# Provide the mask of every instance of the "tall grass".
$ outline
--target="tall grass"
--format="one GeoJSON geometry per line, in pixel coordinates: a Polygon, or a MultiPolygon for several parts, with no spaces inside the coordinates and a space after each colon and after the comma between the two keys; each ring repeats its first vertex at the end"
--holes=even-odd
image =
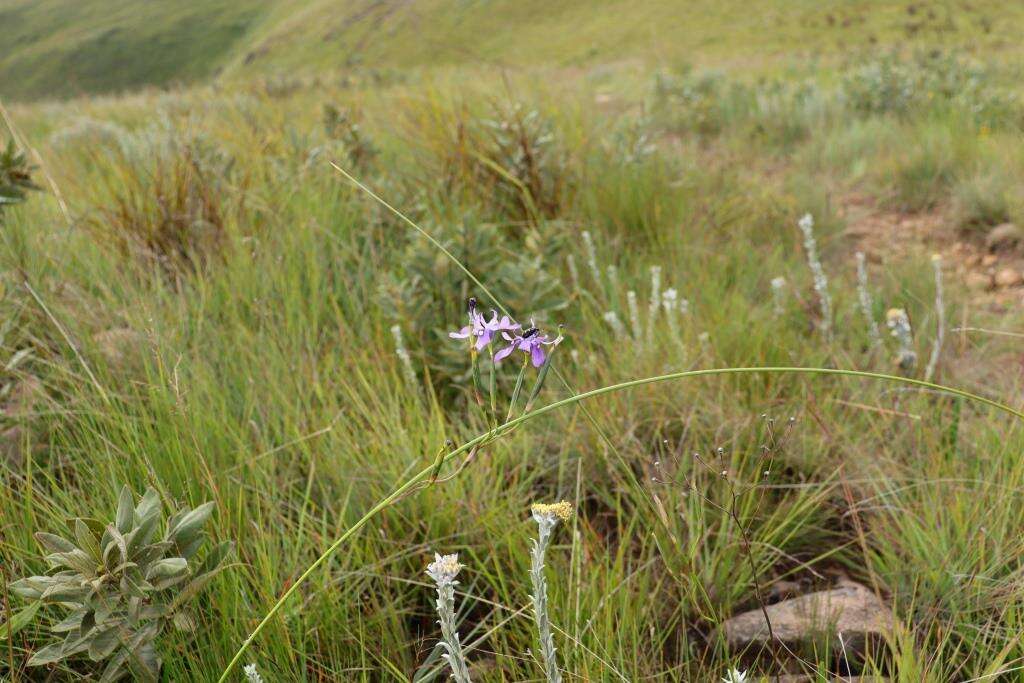
{"type": "MultiPolygon", "coordinates": [[[[743,151],[725,130],[721,145],[659,140],[659,150],[640,156],[604,137],[606,119],[573,100],[555,112],[543,94],[519,93],[551,126],[552,144],[570,152],[542,170],[566,182],[549,209],[527,209],[550,185],[523,194],[524,175],[485,141],[472,139],[460,158],[484,165],[461,177],[458,193],[436,173],[452,151],[436,141],[395,135],[409,119],[445,120],[452,108],[429,98],[299,88],[287,97],[211,90],[85,102],[78,114],[117,122],[130,136],[146,129],[155,110],[169,118],[160,136],[200,133],[233,161],[233,173],[219,178],[217,202],[245,209],[223,222],[217,258],[200,268],[129,257],[110,233],[68,227],[51,198],[38,196],[6,212],[2,243],[4,356],[22,358],[4,370],[3,387],[38,378],[42,395],[30,411],[3,410],[3,435],[16,431],[21,460],[4,466],[0,508],[5,579],[42,571],[31,534],[73,516],[104,517],[122,483],[186,505],[213,500],[212,536],[237,542],[237,564],[216,577],[197,615],[201,639],[173,634],[159,644],[167,679],[216,680],[257,628],[240,664],[253,662],[265,680],[430,679],[442,671],[430,654],[439,634],[421,571],[435,551],[460,554],[460,637],[474,680],[525,680],[538,672],[524,654],[536,645],[529,603],[528,501],[565,498],[580,512],[555,540],[546,560],[563,580],[547,585],[561,667],[585,678],[710,680],[740,662],[714,635],[723,618],[757,606],[756,591],[784,578],[815,586],[842,571],[875,588],[893,603],[903,627],[883,655],[852,666],[906,680],[967,680],[1009,667],[1023,654],[1011,631],[1021,620],[1018,506],[1009,505],[1021,478],[1019,426],[968,400],[914,389],[914,376],[889,385],[813,379],[810,366],[888,375],[887,354],[870,354],[841,223],[823,194],[758,173],[765,148],[743,151]],[[449,480],[460,453],[490,428],[472,399],[472,380],[445,349],[468,293],[497,308],[498,303],[405,223],[330,170],[321,151],[332,141],[320,118],[323,104],[348,98],[364,113],[361,129],[379,153],[359,178],[428,231],[504,302],[518,294],[514,314],[565,323],[569,337],[556,365],[573,392],[552,376],[523,428],[510,430],[449,480]],[[815,234],[834,298],[834,342],[814,333],[813,291],[794,220],[806,209],[822,217],[815,234]],[[720,448],[728,477],[754,486],[730,516],[707,502],[730,502],[728,486],[691,458],[720,448]],[[797,419],[788,444],[764,475],[762,414],[797,419]],[[651,266],[661,267],[659,287],[690,303],[674,332],[662,307],[653,316],[651,266]],[[404,482],[428,479],[445,440],[454,442],[438,483],[380,506],[404,482]],[[628,291],[636,292],[640,339],[626,344],[604,318],[612,310],[629,329],[628,291]],[[792,298],[776,315],[770,281],[784,275],[792,298]],[[119,355],[102,351],[112,329],[132,340],[119,355]],[[736,520],[749,532],[755,571],[744,560],[736,520]],[[657,385],[633,380],[628,392],[604,388],[644,376],[667,380],[657,385]],[[740,369],[801,366],[788,375],[740,369]],[[405,100],[433,110],[396,112],[405,100]],[[407,354],[396,354],[396,324],[407,354]]],[[[65,139],[59,148],[46,142],[74,117],[61,109],[16,111],[64,191],[77,226],[101,217],[127,168],[116,154],[65,139]]],[[[1019,381],[999,365],[1014,349],[998,338],[947,338],[943,383],[986,398],[1014,396],[1019,381]]],[[[934,286],[927,259],[910,256],[873,275],[872,292],[880,307],[905,307],[915,322],[917,354],[927,353],[934,286]]],[[[812,153],[842,131],[812,127],[785,142],[797,151],[785,172],[804,175],[820,167],[848,182],[848,157],[812,153]]],[[[0,672],[16,679],[46,631],[43,620],[0,642],[0,672]]],[[[899,150],[866,150],[864,177],[881,178],[875,161],[899,150]]],[[[947,319],[961,320],[961,294],[949,282],[947,319]]],[[[938,124],[911,116],[900,124],[929,136],[938,124]]],[[[837,669],[834,655],[822,650],[809,659],[823,671],[837,669]]],[[[497,391],[513,392],[515,370],[498,372],[497,391]]],[[[144,181],[133,188],[154,203],[159,191],[144,181]]],[[[85,661],[58,676],[84,673],[85,661]]]]}

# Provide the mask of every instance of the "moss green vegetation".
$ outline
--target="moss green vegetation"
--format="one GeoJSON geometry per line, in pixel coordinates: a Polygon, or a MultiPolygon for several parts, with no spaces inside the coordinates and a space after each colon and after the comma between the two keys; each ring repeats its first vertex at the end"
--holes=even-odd
{"type": "MultiPolygon", "coordinates": [[[[32,532],[66,533],[67,518],[110,519],[124,483],[138,495],[152,487],[169,510],[211,502],[210,545],[232,541],[236,551],[191,607],[195,631],[167,629],[155,644],[165,680],[216,681],[248,638],[242,658],[269,680],[442,680],[445,675],[426,567],[436,552],[460,554],[458,630],[475,681],[537,680],[542,676],[530,600],[530,503],[568,499],[576,510],[547,551],[548,608],[565,680],[719,680],[733,666],[768,676],[782,666],[764,653],[729,649],[716,627],[786,580],[808,591],[847,575],[879,592],[900,622],[890,639],[848,654],[824,641],[797,646],[787,665],[806,672],[881,674],[898,681],[1012,680],[1022,661],[1024,424],[1003,410],[923,386],[801,373],[706,372],[717,367],[798,366],[923,377],[937,327],[931,251],[945,253],[945,319],[957,327],[1023,329],[1017,303],[995,308],[962,287],[953,242],[977,243],[995,223],[1024,220],[1024,122],[1013,9],[987,4],[792,3],[789,12],[757,16],[724,2],[676,15],[665,4],[466,3],[211,5],[201,32],[184,29],[205,57],[82,90],[209,79],[186,88],[8,106],[39,188],[0,213],[0,564],[5,582],[46,571],[32,532]],[[463,325],[468,296],[566,334],[532,417],[463,461],[466,445],[489,429],[489,412],[475,401],[467,349],[446,333],[463,325]],[[865,239],[850,205],[870,207],[875,220],[927,219],[936,227],[923,241],[865,239]],[[836,317],[826,337],[797,220],[810,211],[836,317]],[[907,310],[917,366],[895,368],[896,344],[883,325],[889,307],[907,310]],[[856,250],[868,250],[870,306],[885,338],[875,346],[856,291],[856,250]],[[640,385],[543,408],[609,384],[690,371],[684,380],[640,385]],[[332,161],[413,220],[436,244],[333,169],[332,161]],[[417,472],[427,482],[353,526],[417,472]],[[456,50],[528,66],[500,72],[456,50]],[[865,55],[860,48],[903,43],[907,49],[865,55]],[[448,439],[452,456],[431,476],[448,439]]],[[[934,381],[1019,409],[1016,337],[947,330],[934,381]]],[[[46,675],[26,666],[62,612],[0,591],[0,679],[46,675]]],[[[46,63],[72,42],[58,32],[79,23],[58,4],[7,5],[17,35],[39,19],[53,44],[24,39],[3,60],[32,53],[41,61],[3,95],[56,97],[46,63]],[[48,6],[67,22],[41,21],[48,6]]],[[[58,680],[97,672],[84,654],[52,665],[58,680]]],[[[498,396],[513,394],[520,363],[509,361],[495,373],[498,396]]]]}

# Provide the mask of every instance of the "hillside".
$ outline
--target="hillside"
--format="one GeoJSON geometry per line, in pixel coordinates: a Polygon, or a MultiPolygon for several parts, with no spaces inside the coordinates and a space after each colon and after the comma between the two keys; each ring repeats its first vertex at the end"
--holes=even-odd
{"type": "Polygon", "coordinates": [[[922,45],[961,48],[992,56],[1020,50],[1017,38],[1024,27],[1024,8],[985,0],[970,3],[884,2],[874,0],[815,2],[763,2],[757,13],[738,0],[690,2],[685,10],[666,0],[549,3],[538,0],[493,0],[486,2],[439,0],[217,0],[199,3],[83,0],[0,0],[0,23],[5,32],[0,57],[0,95],[13,99],[56,98],[202,80],[218,75],[230,77],[319,73],[356,68],[403,68],[494,65],[512,68],[542,65],[565,68],[631,62],[692,62],[698,65],[759,71],[790,66],[794,57],[811,64],[850,52],[922,45]]]}
{"type": "Polygon", "coordinates": [[[83,94],[104,93],[197,80],[214,74],[228,53],[255,26],[268,0],[216,0],[200,3],[181,3],[165,0],[146,2],[138,0],[0,0],[0,96],[13,99],[62,98],[83,94]]]}

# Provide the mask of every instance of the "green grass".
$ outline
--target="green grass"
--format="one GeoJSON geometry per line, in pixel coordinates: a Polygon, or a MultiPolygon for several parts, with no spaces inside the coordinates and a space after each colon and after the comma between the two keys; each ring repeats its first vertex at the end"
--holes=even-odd
{"type": "Polygon", "coordinates": [[[12,99],[62,99],[81,95],[118,92],[149,86],[169,86],[209,77],[220,68],[235,45],[253,31],[268,3],[264,0],[207,2],[189,7],[173,1],[139,2],[134,0],[69,2],[62,0],[3,0],[0,4],[0,23],[3,27],[4,48],[0,55],[0,96],[12,99]]]}
{"type": "Polygon", "coordinates": [[[183,5],[166,0],[99,2],[2,0],[0,9],[6,48],[0,56],[0,95],[10,99],[45,99],[193,82],[205,78],[301,77],[326,79],[420,79],[422,74],[452,68],[469,68],[478,79],[492,80],[504,70],[537,69],[563,80],[586,75],[617,89],[634,86],[636,75],[651,65],[687,63],[752,75],[836,69],[851,54],[944,46],[1006,61],[1020,56],[1018,36],[1024,26],[1024,11],[998,2],[893,3],[880,0],[771,2],[750,13],[747,2],[698,0],[683,7],[665,0],[543,3],[536,0],[394,2],[309,0],[251,0],[183,5]]]}
{"type": "MultiPolygon", "coordinates": [[[[672,372],[726,367],[799,366],[893,373],[894,342],[872,350],[855,291],[853,244],[839,209],[847,192],[866,195],[883,207],[925,209],[955,226],[963,215],[990,217],[990,188],[1005,188],[1008,215],[1019,210],[1021,117],[1000,96],[1016,94],[1014,47],[996,45],[1012,14],[986,34],[976,23],[988,4],[954,14],[963,35],[993,35],[979,50],[984,107],[919,93],[891,112],[850,99],[837,72],[818,73],[796,60],[806,51],[830,52],[835,64],[871,32],[897,41],[907,7],[844,4],[831,27],[809,2],[755,34],[758,20],[731,5],[671,18],[657,2],[625,14],[615,2],[590,11],[566,4],[543,26],[521,28],[537,6],[460,4],[435,22],[414,24],[412,10],[398,8],[381,40],[366,40],[363,65],[397,70],[380,81],[341,82],[329,69],[343,50],[319,37],[351,15],[319,5],[268,8],[244,39],[269,48],[246,66],[242,42],[216,48],[227,77],[216,85],[10,108],[67,204],[67,217],[48,191],[4,211],[0,242],[2,279],[0,559],[6,579],[44,570],[32,531],[60,531],[69,516],[111,517],[121,485],[156,488],[167,503],[215,501],[212,537],[237,542],[236,560],[196,602],[201,636],[170,635],[159,643],[167,680],[217,681],[241,645],[322,553],[410,475],[430,466],[447,438],[458,448],[488,429],[473,396],[467,353],[445,333],[463,324],[465,298],[486,293],[436,247],[330,167],[334,160],[435,237],[519,317],[566,328],[555,364],[575,392],[672,372]],[[501,83],[458,83],[476,67],[418,69],[428,38],[536,66],[501,83]],[[811,210],[836,312],[835,339],[823,338],[796,218],[811,210]],[[654,93],[655,68],[685,59],[725,66],[717,75],[677,73],[661,95],[654,93]],[[670,320],[660,307],[651,323],[652,266],[661,266],[660,287],[688,300],[689,311],[670,320]],[[678,47],[637,46],[645,25],[669,34],[686,18],[694,30],[678,47]],[[416,379],[409,381],[390,331],[401,327],[416,379]],[[608,79],[598,66],[634,54],[640,61],[608,79]],[[312,78],[264,77],[304,61],[312,78]],[[535,75],[563,73],[577,63],[594,70],[537,84],[535,75]],[[41,382],[33,403],[13,403],[31,377],[41,382]],[[640,335],[632,339],[629,291],[638,299],[640,335]],[[786,278],[781,311],[775,310],[770,281],[786,278]],[[783,84],[748,77],[745,59],[783,84]],[[605,317],[611,311],[628,331],[620,338],[605,317]],[[327,104],[347,111],[347,123],[326,115],[327,104]],[[624,84],[609,103],[609,83],[624,84]]],[[[632,387],[542,414],[484,449],[458,475],[390,504],[308,574],[243,655],[269,680],[443,680],[426,566],[435,551],[461,555],[460,631],[477,681],[537,680],[541,674],[529,606],[529,504],[567,498],[578,512],[548,553],[551,608],[562,666],[583,680],[718,680],[731,665],[772,674],[772,658],[728,651],[715,629],[728,616],[757,607],[756,592],[783,578],[820,588],[842,573],[876,589],[895,609],[901,628],[855,669],[904,681],[1011,680],[1024,655],[1021,643],[1021,423],[987,406],[891,383],[790,374],[731,374],[632,387]]],[[[929,244],[878,254],[869,274],[877,319],[891,306],[909,310],[919,358],[927,359],[936,330],[929,244]]],[[[937,380],[1017,407],[1016,339],[948,332],[937,380]]],[[[949,264],[946,321],[1014,331],[1024,320],[1018,308],[992,312],[968,298],[949,264]]],[[[47,610],[9,642],[0,626],[0,677],[26,677],[25,660],[46,641],[54,611],[47,610]]],[[[837,655],[823,644],[800,649],[809,670],[838,671],[837,655]]],[[[550,375],[536,406],[567,399],[571,390],[550,375]]],[[[497,373],[499,396],[510,394],[519,365],[511,362],[497,373]]],[[[64,679],[95,670],[83,657],[53,674],[64,679]]],[[[954,34],[917,28],[922,45],[954,34]]],[[[345,41],[360,36],[367,18],[338,33],[345,41]]]]}

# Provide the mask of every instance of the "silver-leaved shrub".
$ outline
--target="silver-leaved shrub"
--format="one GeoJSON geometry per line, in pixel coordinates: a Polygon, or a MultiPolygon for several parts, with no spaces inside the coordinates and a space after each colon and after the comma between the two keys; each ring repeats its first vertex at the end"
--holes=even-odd
{"type": "Polygon", "coordinates": [[[53,572],[22,579],[11,584],[11,591],[30,600],[57,607],[67,612],[65,618],[50,629],[63,639],[35,652],[28,665],[48,665],[81,654],[96,662],[105,662],[99,681],[115,681],[129,672],[135,680],[157,680],[161,665],[154,642],[169,624],[182,631],[193,631],[194,621],[185,608],[217,573],[234,545],[226,541],[209,550],[200,561],[197,556],[206,539],[203,529],[213,510],[213,502],[182,510],[165,520],[158,492],[150,488],[136,505],[128,487],[121,489],[115,522],[106,525],[96,519],[78,518],[70,523],[73,541],[48,533],[36,533],[36,538],[47,554],[45,559],[53,572]]]}

